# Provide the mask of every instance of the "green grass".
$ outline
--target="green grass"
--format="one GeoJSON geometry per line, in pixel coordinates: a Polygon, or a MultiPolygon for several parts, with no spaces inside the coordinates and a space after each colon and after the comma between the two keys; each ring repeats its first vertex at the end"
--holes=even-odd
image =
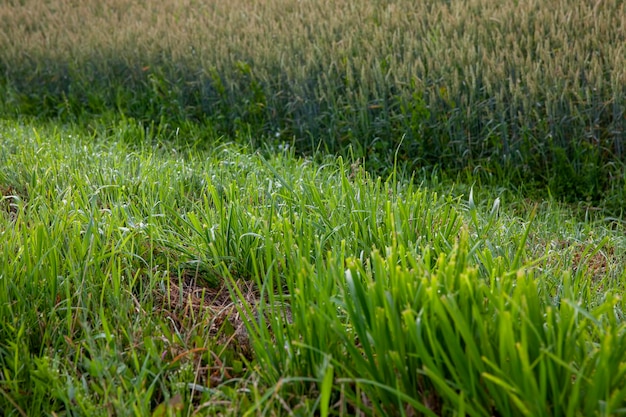
{"type": "Polygon", "coordinates": [[[210,2],[159,0],[147,4],[118,0],[0,1],[0,416],[199,416],[613,416],[626,414],[626,241],[624,237],[625,14],[623,2],[574,1],[375,1],[285,0],[210,2]]]}
{"type": "Polygon", "coordinates": [[[402,169],[383,179],[372,175],[362,161],[334,157],[300,158],[290,149],[267,146],[261,152],[240,144],[253,142],[244,132],[230,141],[193,124],[173,135],[125,118],[109,126],[93,121],[89,127],[21,120],[0,122],[0,407],[5,415],[405,415],[490,415],[605,416],[626,413],[626,330],[623,294],[625,285],[623,223],[591,214],[587,220],[549,198],[534,204],[512,189],[452,183],[433,173],[428,178],[408,177],[402,169]]]}

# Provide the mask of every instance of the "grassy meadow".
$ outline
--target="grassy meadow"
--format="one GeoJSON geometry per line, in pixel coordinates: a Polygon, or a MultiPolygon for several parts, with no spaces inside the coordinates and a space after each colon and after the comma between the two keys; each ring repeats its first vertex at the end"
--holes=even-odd
{"type": "Polygon", "coordinates": [[[624,141],[626,70],[626,11],[619,1],[383,1],[357,2],[320,0],[194,1],[0,0],[0,416],[428,416],[614,416],[626,413],[626,271],[624,141]]]}

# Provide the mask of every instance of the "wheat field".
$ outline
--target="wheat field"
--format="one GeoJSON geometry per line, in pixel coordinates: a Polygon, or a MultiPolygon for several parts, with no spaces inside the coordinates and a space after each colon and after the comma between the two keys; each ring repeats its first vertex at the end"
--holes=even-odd
{"type": "Polygon", "coordinates": [[[394,150],[413,167],[438,165],[452,170],[481,168],[492,174],[510,170],[524,180],[550,183],[554,191],[577,198],[596,198],[618,181],[624,156],[626,88],[626,9],[621,1],[529,0],[382,1],[354,2],[343,0],[184,1],[162,0],[141,4],[130,1],[45,1],[4,1],[0,6],[0,62],[5,112],[17,109],[23,113],[58,115],[97,115],[111,109],[141,120],[209,120],[227,133],[249,128],[255,133],[291,139],[303,150],[322,147],[332,153],[350,147],[373,160],[371,166],[388,166],[394,150]]]}

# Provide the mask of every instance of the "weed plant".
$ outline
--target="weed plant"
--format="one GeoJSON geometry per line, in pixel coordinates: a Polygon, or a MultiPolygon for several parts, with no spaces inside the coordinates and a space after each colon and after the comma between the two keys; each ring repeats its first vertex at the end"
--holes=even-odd
{"type": "Polygon", "coordinates": [[[624,246],[622,225],[590,221],[582,223],[551,201],[535,206],[509,192],[457,186],[430,178],[409,180],[399,171],[387,178],[373,177],[360,162],[327,157],[323,164],[296,157],[292,148],[253,152],[217,137],[208,138],[215,145],[207,149],[207,132],[189,128],[188,137],[166,139],[139,123],[126,120],[116,126],[92,124],[90,131],[78,127],[7,121],[0,123],[0,366],[0,407],[5,415],[432,415],[542,415],[549,416],[616,415],[626,410],[626,328],[624,322],[624,246]]]}
{"type": "Polygon", "coordinates": [[[185,120],[207,121],[219,131],[232,136],[251,131],[257,145],[276,135],[296,143],[300,151],[319,149],[337,152],[351,151],[368,159],[369,168],[380,173],[391,169],[395,153],[412,168],[439,166],[449,173],[462,170],[543,190],[547,186],[553,196],[571,201],[602,202],[616,213],[623,207],[626,61],[626,13],[623,2],[503,0],[358,2],[321,0],[299,1],[293,0],[208,2],[157,0],[148,5],[121,0],[49,1],[23,0],[0,3],[0,112],[5,115],[26,114],[72,121],[122,114],[148,124],[176,126],[185,120]]]}

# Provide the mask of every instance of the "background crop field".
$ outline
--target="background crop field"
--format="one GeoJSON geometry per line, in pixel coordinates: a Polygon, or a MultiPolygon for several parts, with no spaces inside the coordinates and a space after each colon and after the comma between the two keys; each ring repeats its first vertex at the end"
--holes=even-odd
{"type": "Polygon", "coordinates": [[[0,6],[0,80],[2,114],[25,114],[81,121],[113,112],[144,122],[177,125],[184,120],[208,121],[221,132],[253,131],[255,140],[263,142],[261,135],[295,143],[299,151],[318,149],[344,153],[349,146],[358,156],[368,156],[370,169],[389,169],[396,149],[401,160],[411,169],[437,165],[452,173],[464,170],[499,179],[504,178],[528,188],[548,186],[553,195],[573,201],[605,202],[609,208],[619,211],[624,188],[626,69],[626,6],[620,1],[537,0],[503,1],[416,1],[408,0],[355,2],[342,0],[186,1],[157,0],[146,4],[130,1],[4,1],[0,6]]]}

